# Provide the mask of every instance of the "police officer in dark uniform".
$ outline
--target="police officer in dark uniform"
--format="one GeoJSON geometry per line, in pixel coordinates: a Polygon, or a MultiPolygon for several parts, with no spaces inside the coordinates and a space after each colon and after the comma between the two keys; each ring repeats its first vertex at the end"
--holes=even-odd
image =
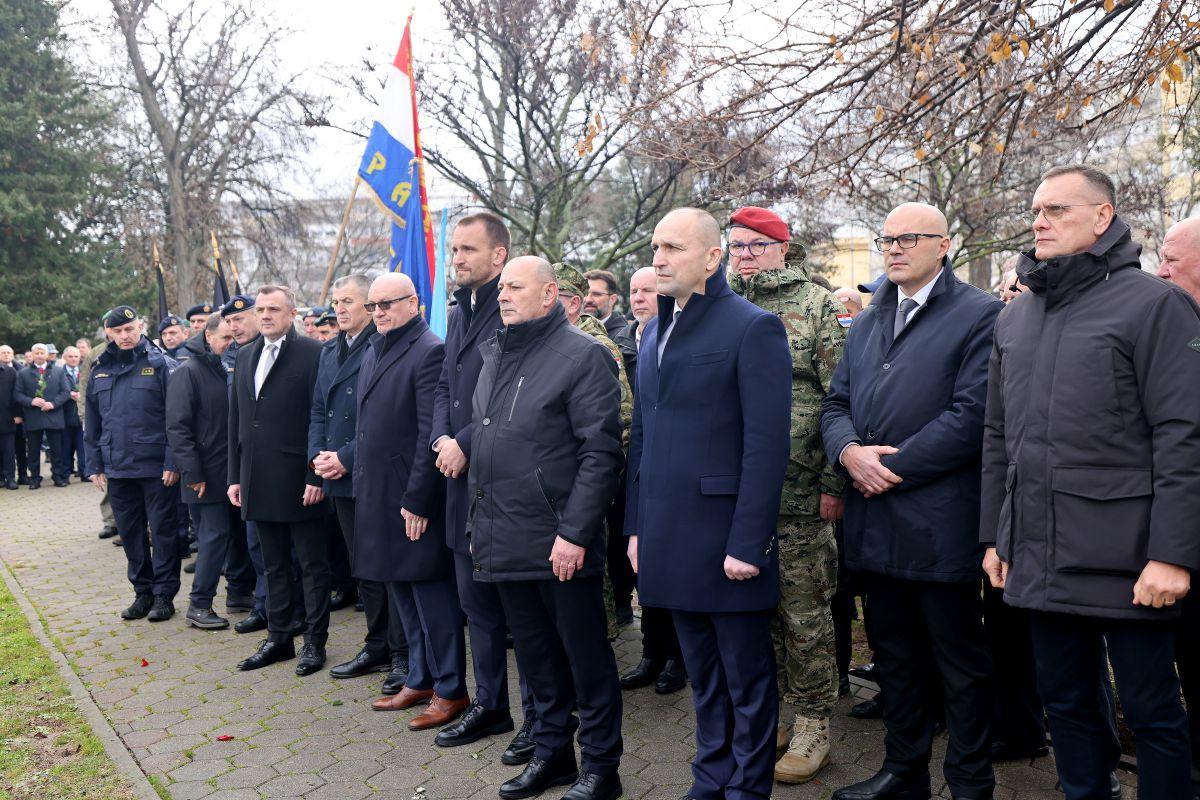
{"type": "MultiPolygon", "coordinates": [[[[214,308],[213,304],[207,303],[199,303],[189,308],[184,316],[189,323],[191,335],[197,335],[203,333],[208,317],[214,312],[214,308]]],[[[219,307],[216,311],[220,311],[219,307]]]]}
{"type": "Polygon", "coordinates": [[[170,356],[177,361],[183,360],[190,357],[190,353],[185,350],[184,345],[188,338],[190,327],[185,320],[174,314],[169,314],[160,321],[158,328],[160,342],[164,351],[170,356]]]}
{"type": "Polygon", "coordinates": [[[166,385],[177,363],[152,344],[142,333],[142,325],[134,308],[119,305],[101,320],[111,341],[96,361],[87,386],[85,440],[88,477],[100,490],[107,488],[128,562],[128,576],[136,594],[133,604],[120,615],[127,621],[149,616],[150,621],[164,621],[175,614],[173,600],[180,587],[180,564],[178,532],[178,477],[167,442],[165,427],[166,385]],[[144,534],[149,523],[150,538],[144,534]]]}

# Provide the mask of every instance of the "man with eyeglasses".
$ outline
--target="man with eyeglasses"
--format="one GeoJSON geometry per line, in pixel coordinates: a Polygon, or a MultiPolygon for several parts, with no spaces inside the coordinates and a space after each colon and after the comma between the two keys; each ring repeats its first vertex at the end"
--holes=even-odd
{"type": "Polygon", "coordinates": [[[804,248],[792,244],[789,226],[771,210],[748,205],[732,213],[726,235],[732,289],[762,309],[777,315],[786,326],[792,358],[791,447],[778,524],[780,575],[780,602],[773,630],[782,707],[778,729],[775,779],[786,784],[809,782],[829,760],[829,719],[838,696],[834,629],[830,603],[836,588],[838,553],[833,524],[842,517],[844,480],[827,461],[820,439],[819,412],[844,346],[844,334],[837,318],[842,309],[831,293],[812,282],[803,264],[804,248]]]}
{"type": "Polygon", "coordinates": [[[1104,707],[1094,688],[1103,675],[1104,652],[1112,666],[1124,717],[1138,745],[1138,797],[1192,797],[1188,729],[1173,661],[1179,603],[1190,590],[1190,571],[1200,567],[1200,540],[1194,528],[1200,515],[1200,428],[1200,308],[1189,294],[1140,270],[1140,248],[1115,210],[1115,187],[1109,175],[1089,166],[1071,165],[1046,171],[1031,201],[1034,248],[1024,254],[1016,272],[1029,291],[1009,303],[997,325],[989,379],[983,465],[984,491],[980,538],[988,546],[983,567],[1008,604],[1028,610],[1040,692],[1047,714],[1060,782],[1068,800],[1107,796],[1111,765],[1104,707]]]}
{"type": "Polygon", "coordinates": [[[995,785],[989,750],[992,708],[991,663],[983,629],[978,559],[983,553],[973,529],[979,513],[979,467],[988,358],[995,319],[1002,303],[954,276],[946,217],[938,209],[922,203],[904,203],[890,213],[875,244],[884,255],[886,279],[874,293],[870,306],[855,319],[821,414],[822,433],[828,458],[844,468],[853,486],[846,493],[844,532],[846,567],[861,574],[871,612],[867,617],[883,699],[886,755],[881,770],[871,778],[835,791],[834,800],[922,799],[930,797],[930,762],[936,713],[929,700],[934,691],[944,696],[944,717],[950,735],[942,772],[955,799],[991,800],[995,785]]]}

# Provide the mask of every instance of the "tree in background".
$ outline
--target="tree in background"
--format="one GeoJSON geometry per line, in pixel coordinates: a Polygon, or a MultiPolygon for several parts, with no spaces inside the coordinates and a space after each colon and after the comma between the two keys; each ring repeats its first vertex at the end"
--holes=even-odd
{"type": "Polygon", "coordinates": [[[44,0],[9,0],[0,7],[0,340],[21,350],[36,340],[66,344],[81,335],[96,333],[102,311],[123,301],[148,308],[149,287],[123,257],[113,237],[123,196],[115,148],[104,138],[113,123],[109,110],[98,104],[64,56],[65,43],[58,28],[58,5],[44,0]]]}

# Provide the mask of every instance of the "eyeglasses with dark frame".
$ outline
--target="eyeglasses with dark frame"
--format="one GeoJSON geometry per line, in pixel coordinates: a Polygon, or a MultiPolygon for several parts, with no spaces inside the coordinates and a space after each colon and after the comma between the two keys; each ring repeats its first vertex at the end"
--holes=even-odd
{"type": "Polygon", "coordinates": [[[910,249],[916,246],[918,242],[921,238],[934,238],[938,239],[947,238],[945,234],[929,233],[904,233],[897,236],[881,236],[873,240],[877,251],[882,252],[888,251],[891,247],[893,243],[899,243],[902,249],[910,249]]]}
{"type": "Polygon", "coordinates": [[[764,254],[769,246],[783,244],[782,242],[774,241],[769,241],[758,240],[750,242],[729,242],[727,249],[731,255],[740,257],[748,251],[751,256],[760,256],[764,254]]]}
{"type": "Polygon", "coordinates": [[[1076,204],[1047,204],[1043,206],[1031,207],[1030,212],[1032,215],[1032,222],[1035,222],[1040,214],[1049,220],[1057,220],[1062,218],[1069,209],[1077,207],[1097,207],[1108,203],[1078,203],[1076,204]]]}
{"type": "Polygon", "coordinates": [[[384,311],[388,311],[393,304],[406,300],[415,296],[412,294],[392,299],[373,302],[368,302],[364,303],[365,310],[369,313],[373,313],[377,307],[384,311]]]}

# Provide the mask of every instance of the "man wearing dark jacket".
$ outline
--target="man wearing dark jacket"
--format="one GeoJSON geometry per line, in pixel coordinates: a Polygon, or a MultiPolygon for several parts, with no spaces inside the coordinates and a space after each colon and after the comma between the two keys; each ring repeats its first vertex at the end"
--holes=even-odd
{"type": "Polygon", "coordinates": [[[616,363],[602,344],[569,323],[558,299],[553,267],[543,258],[528,256],[511,260],[501,273],[498,298],[504,326],[482,346],[484,363],[472,401],[472,459],[468,480],[473,498],[468,527],[475,580],[496,585],[513,635],[519,669],[529,685],[537,715],[532,732],[536,752],[523,772],[500,787],[501,798],[532,797],[553,786],[574,783],[565,800],[615,800],[622,792],[618,771],[621,752],[621,698],[614,654],[608,643],[602,588],[605,546],[603,515],[617,489],[623,459],[619,417],[620,395],[616,363]],[[582,766],[576,766],[570,723],[577,707],[582,766]]]}
{"type": "Polygon", "coordinates": [[[128,577],[135,590],[135,602],[120,615],[128,621],[148,617],[151,622],[167,620],[176,613],[172,602],[180,587],[180,550],[183,545],[178,532],[178,473],[167,441],[165,420],[167,383],[177,364],[144,336],[141,323],[131,306],[119,306],[107,313],[102,321],[110,342],[97,359],[87,382],[85,424],[86,465],[90,479],[100,491],[107,490],[128,562],[128,577]]]}
{"type": "Polygon", "coordinates": [[[21,418],[21,408],[15,403],[14,392],[17,376],[17,371],[13,364],[14,352],[9,345],[0,345],[0,484],[10,490],[18,489],[15,470],[15,433],[18,422],[21,418]]]}
{"type": "MultiPolygon", "coordinates": [[[[463,746],[486,736],[509,732],[515,728],[509,707],[506,639],[508,626],[495,585],[473,581],[474,571],[465,527],[470,503],[467,477],[472,450],[471,401],[482,366],[481,345],[501,327],[496,285],[508,254],[509,234],[501,219],[489,213],[480,213],[459,219],[451,239],[451,259],[459,289],[454,293],[458,305],[449,313],[443,370],[436,391],[431,447],[437,454],[436,466],[446,478],[446,542],[454,553],[455,575],[461,606],[467,617],[475,682],[474,703],[462,718],[439,733],[435,741],[441,747],[463,746]]],[[[505,765],[523,764],[532,757],[534,746],[529,736],[533,719],[533,707],[524,676],[520,678],[524,723],[501,757],[505,765]]]]}
{"type": "MultiPolygon", "coordinates": [[[[339,333],[322,346],[317,382],[310,419],[308,451],[316,472],[324,481],[323,488],[334,504],[352,573],[355,549],[356,505],[353,481],[356,447],[355,429],[358,405],[357,385],[361,364],[376,329],[365,306],[371,281],[364,275],[348,275],[335,282],[332,289],[332,306],[336,311],[339,333]]],[[[395,694],[403,687],[407,650],[399,621],[389,619],[386,587],[380,582],[360,580],[358,591],[363,603],[367,625],[364,645],[353,659],[330,669],[331,677],[341,679],[357,677],[381,670],[391,670],[383,690],[385,694],[395,694]]]]}
{"type": "Polygon", "coordinates": [[[213,314],[206,322],[204,331],[188,340],[180,350],[186,352],[186,357],[172,376],[167,393],[166,424],[167,436],[183,485],[183,497],[195,522],[198,548],[195,575],[185,620],[187,625],[202,629],[224,629],[229,622],[215,613],[211,607],[219,579],[228,562],[227,583],[231,606],[245,608],[253,591],[256,576],[248,559],[230,560],[229,555],[234,536],[242,535],[236,512],[227,496],[228,408],[227,369],[220,359],[232,341],[229,325],[220,315],[213,314]]]}
{"type": "Polygon", "coordinates": [[[268,285],[261,288],[254,303],[261,336],[238,351],[230,400],[228,496],[247,522],[255,523],[261,545],[266,579],[269,636],[254,654],[237,665],[242,670],[256,669],[294,657],[293,612],[299,598],[294,598],[292,548],[298,557],[306,615],[303,648],[295,672],[304,677],[324,667],[330,603],[330,577],[324,518],[327,510],[321,480],[310,467],[307,452],[309,422],[322,343],[299,334],[294,327],[295,296],[288,287],[268,285]]]}
{"type": "Polygon", "coordinates": [[[30,476],[29,489],[39,489],[41,485],[41,451],[43,440],[49,443],[49,461],[53,482],[56,487],[66,486],[67,482],[61,457],[63,433],[65,427],[64,406],[70,402],[70,385],[62,366],[48,362],[48,347],[39,343],[31,347],[32,362],[18,373],[13,396],[21,410],[30,476]]]}
{"type": "Polygon", "coordinates": [[[1152,799],[1191,797],[1189,741],[1173,659],[1175,617],[1190,586],[1190,571],[1200,567],[1200,540],[1195,531],[1200,505],[1200,308],[1186,292],[1140,270],[1140,246],[1132,242],[1128,225],[1115,212],[1115,189],[1110,177],[1092,167],[1070,166],[1048,170],[1033,197],[1035,248],[1022,256],[1017,275],[1030,290],[1011,302],[997,324],[989,378],[983,467],[984,489],[980,538],[988,547],[983,567],[1008,604],[1028,609],[1040,691],[1048,718],[1061,785],[1068,800],[1105,796],[1110,766],[1104,731],[1106,716],[1096,692],[1106,646],[1125,718],[1138,748],[1138,796],[1152,799]]]}
{"type": "Polygon", "coordinates": [[[82,479],[86,474],[86,457],[83,442],[82,420],[80,416],[80,402],[81,352],[76,346],[68,346],[63,349],[62,367],[70,389],[70,401],[64,405],[64,426],[62,450],[63,467],[61,471],[67,481],[74,472],[82,479]]]}
{"type": "Polygon", "coordinates": [[[908,202],[891,211],[875,246],[883,253],[888,277],[874,294],[870,307],[855,319],[821,413],[822,437],[830,462],[844,467],[854,485],[846,493],[844,533],[846,567],[863,573],[871,611],[867,618],[883,697],[886,756],[881,770],[873,778],[835,791],[836,800],[929,797],[929,770],[934,720],[928,701],[930,675],[939,675],[949,738],[943,773],[955,798],[992,798],[995,782],[990,760],[989,722],[992,712],[991,663],[982,627],[979,559],[982,554],[972,523],[979,513],[979,466],[988,357],[999,301],[954,277],[946,219],[936,207],[908,202]]]}
{"type": "Polygon", "coordinates": [[[435,454],[429,447],[435,391],[443,366],[443,344],[420,316],[420,299],[409,276],[392,272],[376,279],[370,288],[370,307],[377,331],[363,360],[359,383],[357,441],[354,474],[356,500],[363,513],[356,518],[354,574],[385,583],[390,605],[390,619],[400,622],[411,649],[404,684],[396,695],[379,699],[372,706],[378,710],[400,710],[426,702],[424,710],[407,724],[411,731],[446,725],[464,712],[470,704],[465,681],[465,640],[462,614],[453,572],[453,559],[441,529],[445,513],[444,478],[435,467],[435,454]]]}

